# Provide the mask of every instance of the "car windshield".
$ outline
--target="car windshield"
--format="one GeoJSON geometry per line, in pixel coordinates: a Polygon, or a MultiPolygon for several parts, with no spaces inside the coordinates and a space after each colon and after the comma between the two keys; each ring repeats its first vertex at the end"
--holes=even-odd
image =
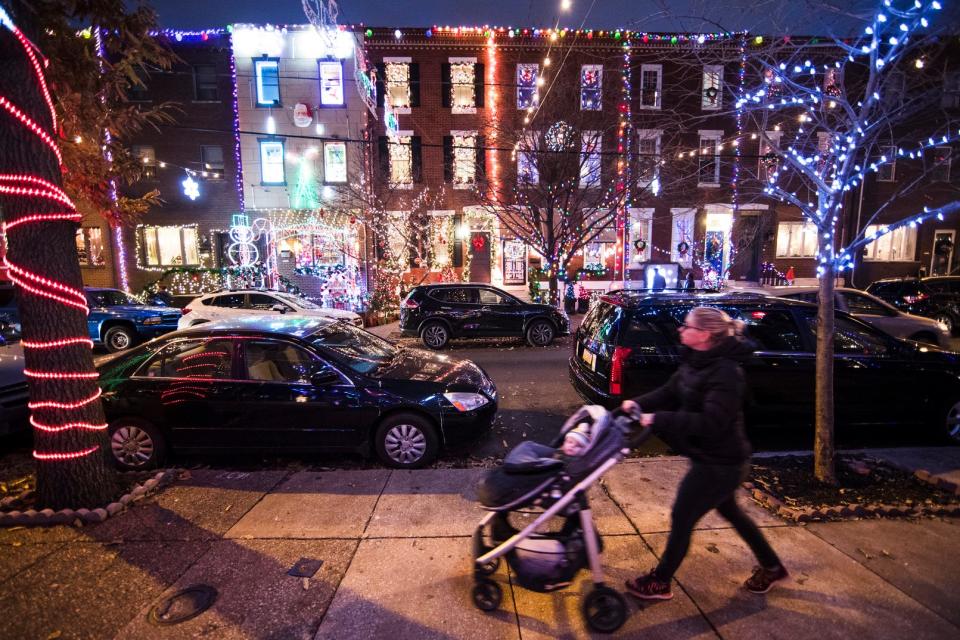
{"type": "Polygon", "coordinates": [[[102,290],[88,292],[88,296],[92,307],[106,307],[126,305],[133,306],[143,306],[143,303],[131,296],[119,290],[102,290]]]}
{"type": "Polygon", "coordinates": [[[311,342],[329,353],[357,373],[368,373],[388,364],[396,357],[400,350],[389,342],[345,322],[333,322],[323,327],[309,337],[311,342]]]}
{"type": "Polygon", "coordinates": [[[276,294],[276,296],[286,302],[294,304],[303,309],[313,310],[322,308],[320,306],[305,298],[281,293],[276,294]]]}

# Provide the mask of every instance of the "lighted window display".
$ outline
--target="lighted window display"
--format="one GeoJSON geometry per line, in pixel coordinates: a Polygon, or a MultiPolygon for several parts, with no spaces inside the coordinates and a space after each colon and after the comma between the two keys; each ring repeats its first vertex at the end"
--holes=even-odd
{"type": "Polygon", "coordinates": [[[606,268],[605,267],[607,257],[613,256],[614,246],[614,242],[590,242],[583,248],[583,256],[584,268],[593,270],[606,268]]]}
{"type": "Polygon", "coordinates": [[[343,65],[341,61],[336,60],[319,62],[319,71],[321,95],[321,105],[326,106],[344,106],[343,70],[343,65]]]}
{"type": "Polygon", "coordinates": [[[307,268],[330,267],[343,264],[345,259],[343,232],[329,232],[321,234],[306,232],[302,232],[279,241],[279,249],[281,253],[288,252],[294,259],[296,268],[307,268]]]}
{"type": "Polygon", "coordinates": [[[504,240],[503,259],[503,263],[504,285],[511,285],[525,284],[526,280],[527,264],[527,247],[522,240],[514,240],[504,240]]]}
{"type": "MultiPolygon", "coordinates": [[[[863,252],[863,260],[872,261],[910,262],[916,260],[917,227],[903,226],[887,232],[865,246],[863,252]]],[[[866,237],[880,233],[882,228],[878,225],[868,225],[865,232],[866,237]]]]}
{"type": "Polygon", "coordinates": [[[143,226],[139,228],[141,236],[142,254],[143,263],[147,266],[195,266],[200,264],[198,246],[198,235],[196,226],[143,226]]]}
{"type": "Polygon", "coordinates": [[[465,114],[476,113],[476,75],[475,62],[460,61],[451,63],[450,68],[451,83],[452,113],[457,114],[465,114]]]}
{"type": "Polygon", "coordinates": [[[266,185],[281,185],[285,184],[284,150],[284,144],[282,140],[270,140],[265,139],[260,140],[261,172],[261,182],[266,185]]]}
{"type": "Polygon", "coordinates": [[[469,186],[475,182],[476,174],[476,132],[453,132],[453,152],[454,186],[469,186]]]}
{"type": "Polygon", "coordinates": [[[403,109],[411,107],[410,70],[410,63],[404,62],[391,62],[385,64],[385,88],[387,98],[391,107],[395,109],[403,109]]]}
{"type": "Polygon", "coordinates": [[[396,142],[392,141],[388,142],[390,169],[390,182],[396,185],[412,185],[413,180],[412,175],[412,136],[406,135],[397,137],[396,142]]]}
{"type": "Polygon", "coordinates": [[[580,77],[580,104],[581,110],[602,110],[602,74],[603,70],[602,65],[582,65],[580,77]]]}
{"type": "Polygon", "coordinates": [[[258,106],[280,106],[279,60],[273,59],[259,59],[254,61],[254,68],[256,80],[256,98],[258,106]]]}
{"type": "Polygon", "coordinates": [[[347,183],[346,142],[326,142],[324,145],[324,178],[326,183],[347,183]]]}
{"type": "Polygon", "coordinates": [[[720,108],[722,100],[722,83],[723,69],[722,65],[705,65],[703,71],[702,104],[702,110],[715,110],[720,108]]]}
{"type": "Polygon", "coordinates": [[[538,96],[537,83],[539,72],[539,64],[518,64],[516,80],[517,86],[517,108],[521,110],[536,106],[538,102],[538,96]]]}
{"type": "Polygon", "coordinates": [[[105,262],[104,249],[102,237],[102,230],[98,227],[85,227],[76,230],[76,246],[80,264],[86,266],[103,266],[105,262]]]}
{"type": "Polygon", "coordinates": [[[600,186],[601,168],[601,132],[593,131],[587,131],[582,133],[582,147],[580,171],[580,185],[585,188],[592,188],[600,186]]]}
{"type": "Polygon", "coordinates": [[[782,90],[782,84],[783,80],[781,76],[775,72],[771,67],[763,70],[763,77],[764,81],[767,86],[767,94],[772,97],[779,96],[782,90]]]}
{"type": "Polygon", "coordinates": [[[776,257],[807,258],[815,258],[817,251],[817,241],[818,235],[816,226],[809,222],[779,222],[778,229],[776,251],[776,257]]]}
{"type": "Polygon", "coordinates": [[[659,180],[661,159],[661,130],[644,129],[639,131],[638,143],[638,182],[640,186],[647,187],[659,180]]]}

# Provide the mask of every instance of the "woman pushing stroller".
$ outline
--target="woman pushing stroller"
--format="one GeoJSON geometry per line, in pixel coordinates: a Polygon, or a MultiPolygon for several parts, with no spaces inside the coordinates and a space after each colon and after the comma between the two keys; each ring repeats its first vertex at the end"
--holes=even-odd
{"type": "Polygon", "coordinates": [[[627,591],[640,599],[672,599],[671,580],[687,553],[693,528],[699,519],[714,508],[730,522],[754,553],[760,565],[745,582],[745,589],[755,593],[767,593],[775,582],[785,579],[788,573],[758,527],[737,505],[734,494],[749,472],[750,447],[745,435],[742,407],[744,402],[745,382],[740,363],[752,356],[751,345],[742,338],[743,323],[712,307],[696,307],[689,312],[680,328],[680,338],[684,348],[680,367],[663,386],[642,396],[623,402],[622,407],[628,414],[642,409],[640,422],[675,450],[691,459],[691,467],[680,484],[671,513],[671,529],[665,550],[656,568],[644,575],[626,582],[627,591]]]}

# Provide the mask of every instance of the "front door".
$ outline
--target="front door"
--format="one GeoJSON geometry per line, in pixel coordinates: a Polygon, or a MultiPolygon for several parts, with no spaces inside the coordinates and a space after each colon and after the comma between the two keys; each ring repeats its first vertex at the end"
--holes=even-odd
{"type": "Polygon", "coordinates": [[[488,232],[472,232],[470,242],[470,253],[471,257],[470,266],[470,282],[487,283],[491,282],[491,252],[490,248],[491,234],[488,232]]]}
{"type": "Polygon", "coordinates": [[[955,231],[951,230],[937,230],[935,234],[931,261],[930,276],[937,276],[950,275],[952,270],[953,250],[955,235],[955,231]]]}

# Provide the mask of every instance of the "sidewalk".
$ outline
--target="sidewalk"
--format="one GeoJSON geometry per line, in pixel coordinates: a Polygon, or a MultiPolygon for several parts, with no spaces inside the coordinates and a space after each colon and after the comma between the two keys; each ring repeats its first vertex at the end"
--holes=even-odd
{"type": "MultiPolygon", "coordinates": [[[[495,576],[505,589],[501,609],[485,615],[471,605],[470,535],[482,514],[472,490],[483,469],[437,469],[407,472],[376,469],[318,472],[197,470],[127,512],[97,526],[0,530],[0,637],[21,639],[74,638],[392,638],[588,638],[579,608],[590,579],[585,572],[570,590],[541,595],[511,586],[504,564],[495,576]],[[148,621],[148,611],[165,597],[196,583],[214,586],[219,594],[212,608],[178,625],[159,626],[148,621]],[[311,578],[289,576],[288,571],[302,558],[323,560],[322,568],[311,578]]],[[[960,522],[948,520],[870,520],[791,526],[762,510],[744,495],[742,499],[791,570],[791,578],[764,597],[749,594],[740,587],[754,563],[744,545],[724,521],[712,513],[700,522],[672,600],[642,607],[629,598],[630,617],[616,638],[907,638],[913,640],[960,637],[960,522]]],[[[630,460],[615,468],[592,494],[595,517],[605,543],[604,561],[610,585],[622,590],[623,580],[653,566],[667,539],[671,499],[687,463],[678,457],[630,460]]],[[[960,449],[912,450],[882,453],[922,463],[936,455],[940,472],[960,469],[960,449]]]]}

